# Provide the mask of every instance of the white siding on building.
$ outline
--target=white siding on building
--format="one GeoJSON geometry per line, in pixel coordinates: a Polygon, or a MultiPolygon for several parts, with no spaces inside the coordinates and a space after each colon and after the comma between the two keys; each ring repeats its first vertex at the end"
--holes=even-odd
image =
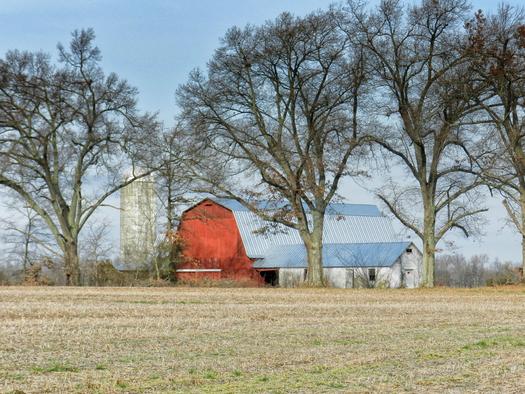
{"type": "Polygon", "coordinates": [[[304,282],[305,278],[305,269],[301,268],[280,268],[279,271],[278,278],[279,286],[287,288],[292,287],[296,287],[300,284],[304,282]]]}
{"type": "MultiPolygon", "coordinates": [[[[375,287],[396,288],[403,287],[414,288],[419,286],[422,266],[422,256],[418,249],[413,245],[409,248],[411,252],[405,251],[396,261],[391,267],[374,267],[372,266],[348,268],[350,267],[340,267],[324,268],[323,271],[328,287],[341,288],[354,288],[375,287]],[[376,279],[374,283],[369,282],[369,269],[375,269],[376,279]]],[[[282,287],[296,287],[305,280],[305,268],[279,268],[279,285],[282,287]]]]}
{"type": "Polygon", "coordinates": [[[419,287],[421,281],[422,267],[422,255],[420,251],[412,245],[411,248],[411,252],[406,252],[400,257],[402,274],[403,280],[403,286],[408,288],[412,288],[419,287]]]}
{"type": "Polygon", "coordinates": [[[328,287],[341,288],[352,288],[354,280],[354,270],[351,268],[324,268],[323,271],[325,278],[328,287]]]}

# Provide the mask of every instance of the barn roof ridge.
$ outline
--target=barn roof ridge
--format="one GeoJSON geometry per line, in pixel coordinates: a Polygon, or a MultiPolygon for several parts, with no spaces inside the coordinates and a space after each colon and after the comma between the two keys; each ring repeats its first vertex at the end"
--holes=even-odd
{"type": "MultiPolygon", "coordinates": [[[[396,241],[384,241],[362,242],[353,242],[349,243],[341,242],[333,242],[323,243],[323,247],[327,245],[350,245],[348,244],[355,245],[365,245],[369,246],[382,245],[398,245],[403,244],[408,245],[413,244],[413,241],[409,240],[400,240],[396,241]]],[[[303,247],[304,243],[292,243],[294,244],[290,244],[276,245],[277,246],[295,246],[298,245],[303,247]]]]}

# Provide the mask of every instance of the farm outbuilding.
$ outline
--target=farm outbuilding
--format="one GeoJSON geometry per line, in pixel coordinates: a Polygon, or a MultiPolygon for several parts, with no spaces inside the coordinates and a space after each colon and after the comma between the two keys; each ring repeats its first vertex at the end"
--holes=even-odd
{"type": "MultiPolygon", "coordinates": [[[[297,286],[306,279],[307,264],[306,251],[298,232],[287,227],[266,222],[235,200],[207,198],[185,211],[182,216],[178,231],[183,243],[184,263],[179,265],[176,272],[179,280],[193,281],[226,279],[289,287],[297,286]]],[[[330,204],[325,219],[323,239],[323,261],[325,278],[329,286],[342,288],[382,286],[389,287],[418,287],[420,278],[422,255],[413,242],[400,240],[388,219],[382,215],[376,206],[363,204],[330,204]]]]}

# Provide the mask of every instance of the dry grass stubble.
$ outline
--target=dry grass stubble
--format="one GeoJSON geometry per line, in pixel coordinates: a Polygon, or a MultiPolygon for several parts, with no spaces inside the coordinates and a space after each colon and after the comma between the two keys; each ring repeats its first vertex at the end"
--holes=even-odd
{"type": "Polygon", "coordinates": [[[0,287],[0,389],[3,393],[18,390],[25,392],[316,392],[411,392],[418,391],[435,392],[492,391],[516,393],[525,391],[525,287],[464,290],[441,289],[425,290],[247,289],[193,288],[28,288],[0,287]]]}

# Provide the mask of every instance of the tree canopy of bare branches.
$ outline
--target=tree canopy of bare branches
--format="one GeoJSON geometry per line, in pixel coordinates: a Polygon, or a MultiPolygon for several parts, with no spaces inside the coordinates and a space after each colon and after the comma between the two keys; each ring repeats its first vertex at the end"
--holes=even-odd
{"type": "Polygon", "coordinates": [[[423,245],[423,286],[433,287],[436,245],[449,230],[458,229],[468,236],[476,226],[478,214],[485,210],[481,204],[478,189],[482,182],[479,174],[484,155],[484,137],[471,126],[477,123],[479,107],[472,95],[476,94],[468,72],[469,53],[465,48],[467,36],[463,25],[469,6],[465,0],[423,0],[413,6],[398,0],[383,0],[375,10],[369,10],[357,1],[349,1],[345,9],[349,19],[346,23],[349,38],[360,45],[369,57],[369,72],[373,80],[379,124],[375,142],[387,156],[390,169],[392,162],[400,164],[408,176],[400,176],[387,182],[378,192],[378,196],[397,219],[421,238],[423,245]],[[469,94],[464,94],[468,85],[469,94]]]}
{"type": "Polygon", "coordinates": [[[501,5],[496,14],[485,17],[481,11],[477,12],[474,19],[468,23],[469,37],[469,49],[473,52],[472,70],[475,76],[485,88],[484,94],[478,98],[494,131],[494,138],[498,148],[495,152],[495,160],[492,166],[486,167],[484,174],[489,184],[500,190],[505,199],[504,204],[510,220],[522,238],[522,264],[525,269],[525,149],[524,145],[525,131],[525,11],[520,8],[514,8],[508,5],[501,5]]]}
{"type": "Polygon", "coordinates": [[[155,174],[156,182],[156,191],[163,214],[162,212],[164,231],[169,232],[175,230],[179,221],[178,213],[181,205],[188,203],[188,196],[191,192],[193,181],[191,174],[186,165],[190,161],[194,161],[196,154],[191,144],[192,143],[181,126],[175,126],[174,128],[166,130],[158,136],[156,152],[158,152],[157,162],[155,174]]]}
{"type": "Polygon", "coordinates": [[[2,207],[10,214],[3,218],[3,225],[0,227],[4,234],[2,241],[9,247],[8,254],[8,262],[21,267],[24,274],[35,264],[46,259],[52,259],[57,257],[57,251],[55,246],[52,241],[48,228],[36,212],[12,196],[6,195],[7,202],[2,207]]]}
{"type": "Polygon", "coordinates": [[[67,284],[80,284],[78,248],[79,233],[93,213],[108,197],[133,180],[135,176],[122,180],[122,166],[132,166],[146,157],[147,135],[155,132],[157,125],[154,116],[140,114],[136,107],[137,90],[113,73],[105,75],[100,64],[101,57],[99,49],[94,44],[94,31],[90,29],[74,32],[69,47],[58,45],[59,63],[54,63],[48,54],[11,51],[0,61],[0,185],[11,189],[45,222],[63,253],[67,284]]]}
{"type": "Polygon", "coordinates": [[[322,245],[323,221],[328,204],[335,198],[341,178],[350,173],[349,164],[355,164],[363,151],[362,146],[367,140],[361,129],[366,77],[364,72],[365,60],[361,53],[340,30],[338,21],[341,16],[338,12],[331,10],[298,17],[285,13],[262,26],[230,29],[208,64],[207,73],[194,71],[186,84],[177,91],[184,122],[202,148],[200,157],[204,159],[195,170],[195,177],[201,181],[201,190],[236,199],[252,211],[264,218],[298,230],[307,250],[308,260],[307,283],[317,286],[323,284],[322,263],[322,245]],[[277,205],[280,209],[261,209],[260,199],[284,202],[277,205]]]}

